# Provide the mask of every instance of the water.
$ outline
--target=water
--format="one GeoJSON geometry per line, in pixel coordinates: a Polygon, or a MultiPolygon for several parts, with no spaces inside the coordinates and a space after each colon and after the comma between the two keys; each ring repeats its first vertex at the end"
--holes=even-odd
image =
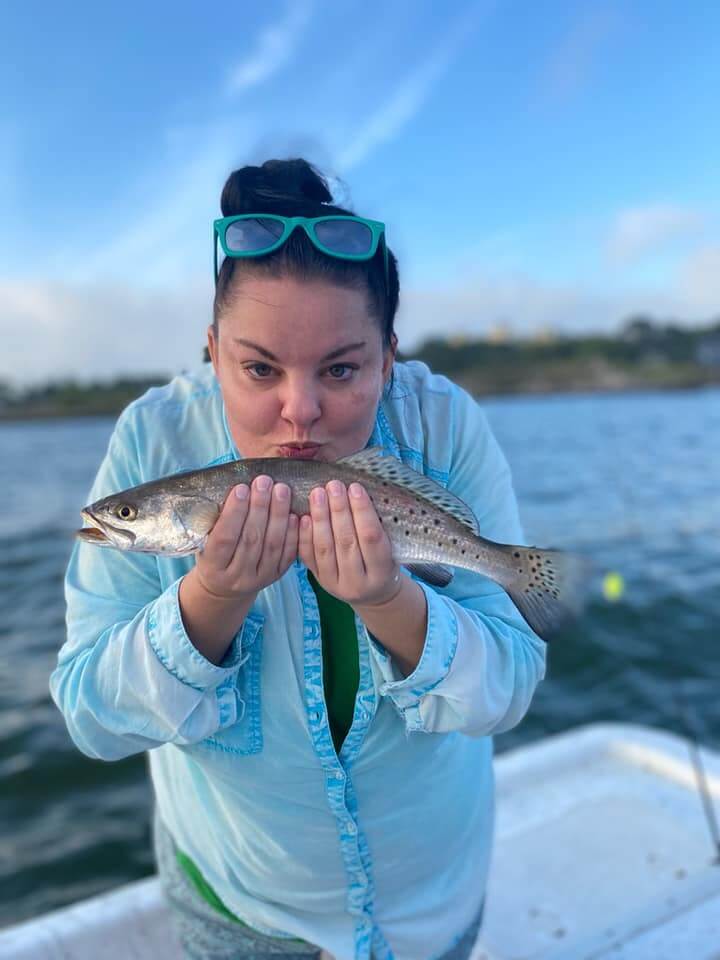
{"type": "MultiPolygon", "coordinates": [[[[523,521],[530,543],[591,551],[601,569],[622,572],[627,590],[619,603],[608,603],[596,582],[584,620],[551,646],[548,673],[523,724],[495,741],[500,750],[584,723],[602,721],[639,722],[679,732],[678,699],[698,737],[709,746],[720,749],[720,657],[720,390],[693,392],[493,399],[482,401],[512,469],[523,521]]],[[[0,424],[0,485],[4,504],[0,525],[0,925],[19,921],[152,873],[149,820],[151,794],[143,756],[108,764],[87,759],[73,747],[46,685],[64,635],[62,577],[78,515],[113,426],[111,419],[0,424]]]]}

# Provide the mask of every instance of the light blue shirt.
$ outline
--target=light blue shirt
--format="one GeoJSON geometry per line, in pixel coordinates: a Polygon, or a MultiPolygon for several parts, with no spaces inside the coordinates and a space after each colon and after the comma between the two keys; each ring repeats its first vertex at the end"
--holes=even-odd
{"type": "MultiPolygon", "coordinates": [[[[167,558],[103,549],[77,542],[66,574],[67,636],[49,685],[77,747],[90,757],[113,760],[147,750],[159,812],[179,848],[190,856],[227,908],[252,927],[269,934],[299,937],[323,947],[340,960],[428,960],[449,949],[472,921],[484,896],[493,830],[492,735],[512,728],[522,719],[545,669],[545,649],[501,588],[486,577],[457,569],[450,586],[438,590],[421,583],[429,607],[424,650],[415,671],[405,678],[356,616],[360,677],[352,725],[338,757],[333,746],[323,694],[320,622],[315,595],[300,561],[260,593],[221,665],[210,663],[188,640],[178,605],[178,584],[195,558],[167,558]]],[[[465,391],[419,362],[395,363],[395,385],[381,403],[370,442],[449,488],[474,509],[483,537],[506,543],[524,543],[508,465],[479,406],[465,391]]],[[[88,501],[167,474],[218,464],[239,457],[229,432],[218,382],[210,366],[147,392],[121,414],[88,501]]]]}

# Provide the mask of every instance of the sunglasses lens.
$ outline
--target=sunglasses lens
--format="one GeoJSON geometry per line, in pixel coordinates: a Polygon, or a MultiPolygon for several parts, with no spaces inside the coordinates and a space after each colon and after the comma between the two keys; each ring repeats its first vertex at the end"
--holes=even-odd
{"type": "Polygon", "coordinates": [[[368,254],[372,248],[372,232],[368,226],[359,222],[346,220],[327,220],[315,224],[315,234],[319,242],[332,251],[339,254],[353,254],[357,255],[368,254]]]}
{"type": "Polygon", "coordinates": [[[228,250],[238,253],[259,252],[274,245],[283,233],[284,225],[281,221],[270,218],[250,218],[231,223],[226,230],[225,241],[228,250]]]}

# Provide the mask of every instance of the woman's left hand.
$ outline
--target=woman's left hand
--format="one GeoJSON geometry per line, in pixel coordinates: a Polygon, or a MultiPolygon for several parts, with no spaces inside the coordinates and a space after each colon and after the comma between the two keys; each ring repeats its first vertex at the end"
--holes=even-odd
{"type": "Polygon", "coordinates": [[[357,608],[376,606],[392,600],[401,589],[400,568],[393,558],[391,544],[368,494],[358,482],[351,483],[347,489],[341,481],[332,480],[323,487],[314,488],[310,496],[310,516],[304,515],[301,519],[298,548],[299,557],[327,592],[357,608]]]}

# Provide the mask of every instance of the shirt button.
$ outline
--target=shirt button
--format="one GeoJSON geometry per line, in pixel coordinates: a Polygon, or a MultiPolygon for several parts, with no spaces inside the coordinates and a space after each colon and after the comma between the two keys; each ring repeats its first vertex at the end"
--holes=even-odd
{"type": "Polygon", "coordinates": [[[367,722],[369,718],[369,714],[365,711],[362,711],[360,715],[363,722],[367,722]]]}
{"type": "Polygon", "coordinates": [[[349,834],[353,835],[357,832],[357,828],[355,823],[350,819],[346,824],[346,829],[349,834]]]}

